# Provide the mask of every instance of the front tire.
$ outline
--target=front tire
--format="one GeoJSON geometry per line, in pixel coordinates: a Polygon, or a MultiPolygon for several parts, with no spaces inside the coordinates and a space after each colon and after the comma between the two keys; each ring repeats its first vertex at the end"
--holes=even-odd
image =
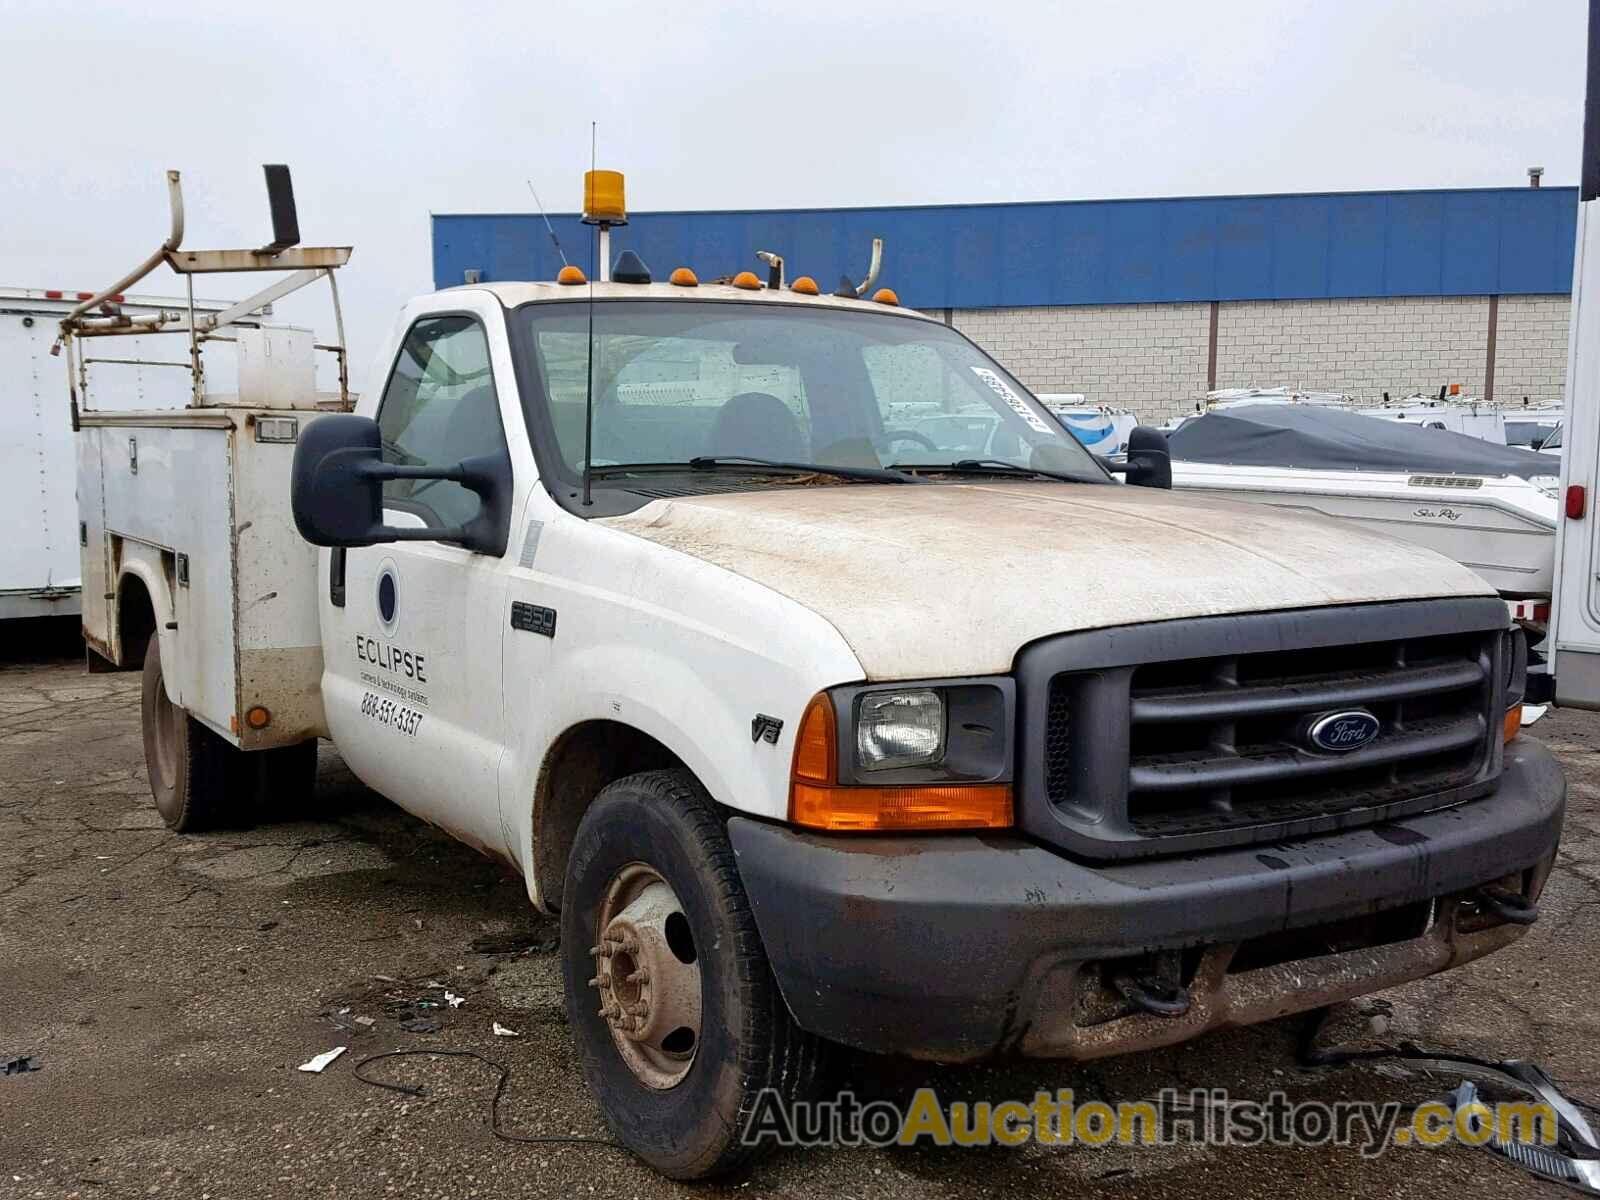
{"type": "Polygon", "coordinates": [[[158,637],[152,635],[145,654],[142,679],[141,718],[146,766],[152,795],[164,823],[175,832],[196,832],[217,827],[227,815],[238,816],[248,811],[250,797],[248,756],[197,721],[168,698],[163,677],[158,637]]]}
{"type": "Polygon", "coordinates": [[[806,1098],[817,1086],[826,1046],[796,1027],[778,990],[748,903],[720,814],[704,790],[686,770],[661,770],[626,777],[604,788],[580,823],[567,869],[561,916],[562,959],[569,1020],[585,1077],[612,1131],[627,1148],[653,1168],[675,1179],[693,1179],[726,1172],[753,1160],[762,1150],[741,1137],[763,1089],[775,1089],[784,1103],[806,1098]]]}

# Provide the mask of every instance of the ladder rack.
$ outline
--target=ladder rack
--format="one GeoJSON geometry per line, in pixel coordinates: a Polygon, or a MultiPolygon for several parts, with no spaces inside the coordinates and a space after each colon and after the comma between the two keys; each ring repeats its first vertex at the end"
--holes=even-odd
{"type": "Polygon", "coordinates": [[[180,172],[167,170],[170,214],[169,234],[149,256],[123,277],[75,306],[62,320],[53,355],[66,346],[73,430],[80,429],[80,410],[86,406],[86,363],[138,362],[134,359],[86,358],[77,344],[78,339],[159,334],[188,334],[188,363],[164,362],[160,365],[186,366],[191,375],[190,407],[204,407],[206,395],[201,351],[208,341],[235,341],[221,331],[232,325],[244,326],[265,307],[324,278],[328,281],[336,333],[334,343],[314,343],[313,350],[334,354],[338,375],[338,408],[352,407],[348,384],[348,351],[335,272],[346,264],[353,250],[350,246],[302,247],[289,169],[283,164],[266,164],[264,170],[273,226],[272,241],[255,249],[184,250],[184,209],[180,172]],[[192,278],[199,273],[293,272],[222,311],[196,311],[192,278]],[[120,297],[163,264],[185,278],[187,302],[185,310],[165,309],[133,315],[121,311],[120,297]]]}

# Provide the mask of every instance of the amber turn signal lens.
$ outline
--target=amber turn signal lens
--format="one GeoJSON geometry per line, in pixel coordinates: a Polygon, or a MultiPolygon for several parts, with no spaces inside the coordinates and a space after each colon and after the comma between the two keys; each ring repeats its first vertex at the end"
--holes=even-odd
{"type": "Polygon", "coordinates": [[[837,744],[836,729],[832,703],[825,695],[818,694],[810,701],[803,715],[796,742],[792,772],[793,779],[828,785],[835,779],[837,744]]]}
{"type": "Polygon", "coordinates": [[[1503,728],[1503,741],[1508,742],[1519,734],[1522,720],[1522,704],[1515,704],[1505,712],[1503,728]]]}
{"type": "Polygon", "coordinates": [[[791,290],[804,295],[815,296],[819,295],[819,288],[814,279],[808,276],[801,276],[794,280],[791,286],[791,290]]]}
{"type": "Polygon", "coordinates": [[[829,831],[926,831],[1009,828],[1014,822],[1012,790],[1008,784],[857,787],[830,787],[810,784],[798,779],[791,786],[791,820],[798,825],[829,831]]]}
{"type": "Polygon", "coordinates": [[[562,267],[557,276],[557,283],[564,285],[579,285],[587,282],[585,275],[579,267],[570,264],[562,267]]]}

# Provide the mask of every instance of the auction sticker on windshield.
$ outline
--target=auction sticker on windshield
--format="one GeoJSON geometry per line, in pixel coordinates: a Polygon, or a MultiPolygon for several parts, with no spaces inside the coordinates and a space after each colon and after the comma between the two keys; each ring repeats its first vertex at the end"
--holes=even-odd
{"type": "Polygon", "coordinates": [[[1049,434],[1053,432],[1049,425],[1031,409],[1023,399],[992,369],[980,366],[972,366],[972,371],[1036,432],[1049,434]]]}

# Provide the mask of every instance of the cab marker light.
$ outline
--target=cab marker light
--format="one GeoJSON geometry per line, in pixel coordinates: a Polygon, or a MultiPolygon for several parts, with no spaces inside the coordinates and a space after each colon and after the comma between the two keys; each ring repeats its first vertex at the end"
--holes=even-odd
{"type": "Polygon", "coordinates": [[[580,285],[587,282],[586,277],[581,269],[575,265],[568,264],[562,267],[557,276],[557,283],[563,285],[580,285]]]}
{"type": "Polygon", "coordinates": [[[247,710],[245,719],[247,724],[251,729],[260,730],[270,725],[272,718],[269,710],[262,706],[256,705],[247,710]]]}
{"type": "Polygon", "coordinates": [[[758,278],[752,271],[741,271],[735,275],[732,281],[732,286],[744,290],[760,290],[762,286],[758,278]]]}
{"type": "Polygon", "coordinates": [[[810,296],[819,296],[819,288],[814,279],[808,276],[802,276],[795,279],[791,285],[791,290],[797,293],[810,296]]]}
{"type": "Polygon", "coordinates": [[[899,306],[899,300],[897,294],[891,289],[885,287],[877,290],[872,297],[873,301],[881,304],[899,306]]]}
{"type": "Polygon", "coordinates": [[[682,287],[694,287],[698,285],[698,278],[692,270],[686,267],[678,267],[672,271],[669,280],[671,284],[682,287]]]}
{"type": "Polygon", "coordinates": [[[797,733],[791,776],[789,818],[795,825],[833,832],[940,831],[1009,828],[1014,824],[1012,787],[1008,784],[939,784],[844,786],[837,784],[837,727],[830,698],[820,693],[809,702],[797,733]]]}

